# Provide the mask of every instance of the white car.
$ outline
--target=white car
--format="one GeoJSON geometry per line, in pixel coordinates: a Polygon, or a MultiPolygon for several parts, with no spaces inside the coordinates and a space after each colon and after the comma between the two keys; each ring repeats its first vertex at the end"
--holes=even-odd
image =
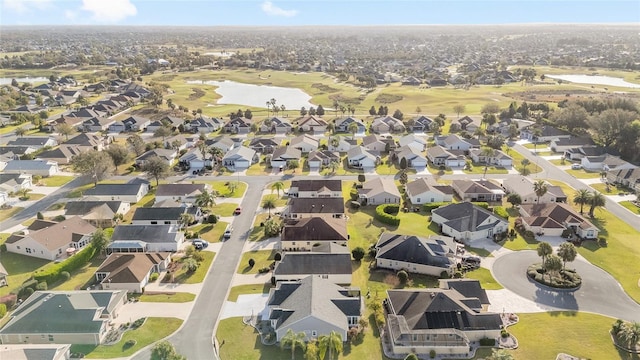
{"type": "Polygon", "coordinates": [[[224,231],[223,238],[225,239],[229,239],[231,236],[233,229],[231,225],[228,225],[226,228],[225,233],[224,231]]]}
{"type": "Polygon", "coordinates": [[[571,167],[572,170],[578,170],[582,169],[582,165],[580,164],[572,164],[571,167]]]}

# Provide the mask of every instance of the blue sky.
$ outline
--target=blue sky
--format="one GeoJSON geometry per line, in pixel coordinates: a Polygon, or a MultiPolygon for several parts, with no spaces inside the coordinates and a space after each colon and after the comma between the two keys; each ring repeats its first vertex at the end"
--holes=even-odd
{"type": "Polygon", "coordinates": [[[103,25],[142,25],[219,26],[227,25],[246,26],[338,25],[433,24],[502,24],[525,23],[640,23],[640,0],[614,0],[610,1],[592,0],[498,0],[494,1],[474,0],[293,0],[286,1],[270,0],[44,0],[0,0],[0,25],[46,25],[50,24],[103,25]]]}

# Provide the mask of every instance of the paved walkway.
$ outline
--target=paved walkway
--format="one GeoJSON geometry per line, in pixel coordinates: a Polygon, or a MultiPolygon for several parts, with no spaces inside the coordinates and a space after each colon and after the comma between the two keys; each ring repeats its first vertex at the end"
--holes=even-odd
{"type": "Polygon", "coordinates": [[[234,317],[248,316],[262,314],[264,318],[268,316],[267,302],[269,294],[244,294],[238,296],[237,302],[226,301],[223,306],[223,310],[220,316],[221,319],[224,319],[234,317]]]}
{"type": "MultiPolygon", "coordinates": [[[[184,292],[191,293],[196,295],[200,293],[202,289],[202,283],[192,284],[181,284],[167,283],[163,283],[159,281],[145,285],[145,291],[152,292],[184,292]]],[[[165,276],[163,272],[159,278],[160,279],[165,276]]]]}
{"type": "Polygon", "coordinates": [[[272,274],[270,271],[269,273],[259,274],[235,274],[232,281],[232,286],[246,285],[259,284],[267,283],[271,281],[272,274]]]}
{"type": "Polygon", "coordinates": [[[132,322],[143,317],[174,317],[182,319],[187,319],[192,309],[194,302],[182,303],[164,303],[142,302],[131,302],[124,305],[119,311],[118,317],[114,319],[114,323],[118,325],[123,323],[132,322]]]}
{"type": "Polygon", "coordinates": [[[587,179],[577,179],[580,181],[585,184],[594,184],[603,183],[602,178],[589,178],[587,179]]]}

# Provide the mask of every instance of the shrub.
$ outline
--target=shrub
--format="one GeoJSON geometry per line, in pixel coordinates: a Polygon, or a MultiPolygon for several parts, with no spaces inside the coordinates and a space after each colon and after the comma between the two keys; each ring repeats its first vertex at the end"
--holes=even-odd
{"type": "Polygon", "coordinates": [[[502,329],[501,332],[501,336],[502,338],[506,338],[510,335],[509,334],[505,329],[502,329]]]}
{"type": "Polygon", "coordinates": [[[4,243],[0,245],[0,252],[4,253],[5,252],[7,251],[6,243],[5,245],[4,243]]]}
{"type": "Polygon", "coordinates": [[[524,230],[523,237],[527,240],[533,240],[535,239],[535,235],[532,231],[528,230],[526,230],[525,232],[524,230]]]}
{"type": "Polygon", "coordinates": [[[398,279],[399,279],[401,284],[405,285],[408,279],[408,274],[405,270],[401,270],[397,272],[398,279]]]}
{"type": "Polygon", "coordinates": [[[495,346],[495,339],[489,338],[483,338],[479,340],[480,346],[495,346]]]}
{"type": "Polygon", "coordinates": [[[365,252],[364,248],[360,247],[357,247],[352,250],[352,255],[355,261],[361,261],[365,254],[365,252]]]}
{"type": "Polygon", "coordinates": [[[54,216],[53,221],[60,222],[61,222],[67,219],[66,218],[64,215],[59,215],[55,217],[54,216]]]}
{"type": "Polygon", "coordinates": [[[137,342],[135,339],[129,339],[123,344],[123,348],[126,349],[128,349],[134,346],[137,342]]]}
{"type": "Polygon", "coordinates": [[[60,272],[60,280],[64,282],[65,281],[69,280],[71,276],[69,272],[65,271],[61,271],[63,272],[60,272]]]}
{"type": "Polygon", "coordinates": [[[252,258],[251,257],[248,261],[248,264],[250,268],[254,268],[253,267],[255,264],[255,260],[252,258]]]}
{"type": "Polygon", "coordinates": [[[561,235],[562,238],[568,238],[572,235],[573,231],[570,229],[567,229],[563,230],[563,231],[561,235]]]}
{"type": "Polygon", "coordinates": [[[4,304],[0,304],[0,319],[4,317],[6,315],[7,311],[7,306],[4,304]]]}
{"type": "Polygon", "coordinates": [[[280,261],[282,258],[281,252],[280,254],[279,252],[274,255],[274,260],[276,261],[280,261]]]}
{"type": "Polygon", "coordinates": [[[358,201],[359,199],[359,195],[357,189],[353,188],[350,191],[350,197],[352,201],[358,201]]]}
{"type": "Polygon", "coordinates": [[[607,239],[603,237],[600,237],[598,240],[598,245],[601,247],[607,247],[608,243],[607,244],[607,239]]]}
{"type": "Polygon", "coordinates": [[[270,268],[266,267],[262,267],[264,268],[261,268],[257,271],[261,274],[268,273],[270,270],[270,268]]]}
{"type": "Polygon", "coordinates": [[[42,213],[41,212],[37,212],[37,219],[40,220],[44,220],[44,217],[42,213]]]}
{"type": "Polygon", "coordinates": [[[43,282],[39,282],[36,286],[36,290],[40,291],[44,291],[48,289],[48,286],[46,281],[41,281],[43,282]]]}
{"type": "Polygon", "coordinates": [[[149,281],[154,282],[159,278],[159,273],[152,273],[150,276],[149,281]]]}
{"type": "Polygon", "coordinates": [[[32,288],[26,288],[23,293],[23,298],[25,298],[25,299],[32,295],[34,293],[34,289],[32,288]]]}
{"type": "Polygon", "coordinates": [[[213,214],[210,214],[208,218],[208,223],[215,224],[217,223],[218,219],[217,215],[213,214]]]}
{"type": "Polygon", "coordinates": [[[11,309],[16,304],[18,296],[15,294],[10,294],[0,297],[0,304],[2,304],[6,305],[6,308],[11,309]]]}
{"type": "Polygon", "coordinates": [[[509,215],[507,211],[504,207],[500,206],[497,206],[493,208],[494,215],[495,214],[505,219],[508,219],[509,215]]]}
{"type": "Polygon", "coordinates": [[[133,322],[134,323],[130,326],[134,329],[136,329],[143,325],[144,321],[145,323],[146,318],[142,317],[144,318],[140,318],[133,322]]]}
{"type": "Polygon", "coordinates": [[[429,355],[431,359],[432,357],[432,359],[436,357],[436,351],[432,349],[431,351],[430,349],[429,355]]]}
{"type": "Polygon", "coordinates": [[[477,206],[481,207],[485,209],[488,209],[489,208],[489,204],[486,202],[473,202],[471,203],[477,206]]]}
{"type": "Polygon", "coordinates": [[[375,214],[375,218],[379,221],[386,224],[394,226],[398,226],[400,223],[400,218],[390,213],[397,213],[399,210],[399,204],[384,204],[376,207],[375,214]]]}
{"type": "Polygon", "coordinates": [[[445,206],[449,204],[450,203],[444,202],[435,202],[431,203],[425,204],[423,206],[424,211],[428,213],[442,206],[445,206]]]}
{"type": "Polygon", "coordinates": [[[82,267],[94,257],[96,253],[96,250],[91,244],[74,255],[59,263],[49,268],[45,271],[40,272],[33,277],[39,282],[44,281],[51,284],[59,280],[62,271],[72,272],[82,267]]]}
{"type": "Polygon", "coordinates": [[[442,279],[446,279],[450,278],[450,276],[448,272],[446,271],[442,271],[440,275],[441,280],[442,279]]]}

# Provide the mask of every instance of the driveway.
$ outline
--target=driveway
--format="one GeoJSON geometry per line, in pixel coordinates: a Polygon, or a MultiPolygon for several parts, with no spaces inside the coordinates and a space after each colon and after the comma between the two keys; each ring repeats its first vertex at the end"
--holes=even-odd
{"type": "Polygon", "coordinates": [[[525,273],[528,266],[541,260],[536,251],[527,250],[506,254],[495,260],[492,269],[493,276],[502,286],[527,300],[534,302],[544,309],[551,310],[585,311],[623,319],[630,321],[640,321],[640,305],[630,298],[623,290],[619,283],[610,275],[603,270],[582,259],[577,259],[568,266],[575,268],[582,277],[583,281],[582,286],[575,291],[555,290],[538,284],[530,280],[525,273]]]}

